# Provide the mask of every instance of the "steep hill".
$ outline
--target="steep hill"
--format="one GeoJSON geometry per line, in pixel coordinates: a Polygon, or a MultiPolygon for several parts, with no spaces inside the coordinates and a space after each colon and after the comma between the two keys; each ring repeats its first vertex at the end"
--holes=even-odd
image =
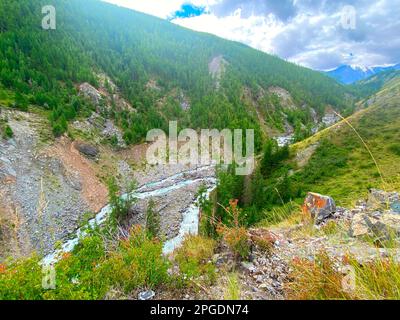
{"type": "Polygon", "coordinates": [[[390,191],[398,189],[400,185],[400,147],[399,140],[400,124],[399,120],[400,112],[400,78],[397,77],[387,82],[381,90],[368,99],[369,108],[363,109],[346,119],[329,128],[318,133],[314,136],[293,146],[296,156],[297,165],[301,167],[300,171],[294,175],[305,178],[307,189],[331,195],[339,199],[344,204],[348,204],[357,199],[365,197],[369,188],[381,188],[390,191]]]}
{"type": "MultiPolygon", "coordinates": [[[[0,80],[3,86],[16,93],[14,106],[24,110],[28,104],[39,105],[50,113],[51,125],[56,136],[67,130],[68,122],[80,115],[85,115],[95,107],[82,101],[77,94],[77,86],[85,81],[98,88],[99,74],[106,74],[120,89],[123,96],[136,110],[123,112],[111,105],[105,112],[107,117],[111,117],[123,129],[124,139],[128,144],[141,141],[150,128],[159,127],[167,129],[167,119],[179,119],[182,125],[196,128],[211,127],[217,128],[232,127],[255,128],[260,138],[260,122],[269,120],[266,110],[273,111],[281,106],[270,101],[274,96],[268,90],[272,87],[282,88],[290,93],[294,105],[301,114],[297,116],[304,126],[312,122],[314,111],[321,120],[328,105],[340,110],[351,110],[352,102],[349,90],[322,74],[284,61],[241,44],[229,41],[207,34],[194,32],[159,19],[95,0],[81,1],[76,0],[34,1],[7,1],[0,3],[0,61],[1,65],[0,80]],[[57,15],[56,30],[42,30],[41,25],[41,7],[49,4],[55,6],[57,15]],[[248,89],[257,98],[256,109],[247,106],[241,95],[248,89]],[[213,61],[219,57],[222,63],[220,72],[212,71],[213,61]]],[[[268,128],[283,131],[283,125],[286,112],[278,113],[268,128]]]]}

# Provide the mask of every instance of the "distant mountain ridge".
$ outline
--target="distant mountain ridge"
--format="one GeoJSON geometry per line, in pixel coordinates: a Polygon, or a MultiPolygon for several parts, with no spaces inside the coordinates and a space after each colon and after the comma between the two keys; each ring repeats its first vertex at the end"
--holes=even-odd
{"type": "Polygon", "coordinates": [[[329,76],[344,84],[351,84],[361,80],[363,80],[371,76],[385,71],[392,70],[400,70],[400,63],[390,66],[385,66],[367,67],[356,65],[343,65],[333,70],[324,72],[329,76]]]}

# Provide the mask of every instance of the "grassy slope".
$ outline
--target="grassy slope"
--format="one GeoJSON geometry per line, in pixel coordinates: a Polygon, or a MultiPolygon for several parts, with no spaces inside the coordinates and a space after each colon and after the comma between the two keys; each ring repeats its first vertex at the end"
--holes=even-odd
{"type": "MultiPolygon", "coordinates": [[[[321,142],[326,139],[334,145],[347,158],[346,165],[337,169],[328,177],[319,180],[313,187],[312,191],[332,195],[340,205],[349,205],[356,200],[365,196],[369,188],[400,189],[400,89],[400,79],[393,79],[385,85],[383,89],[375,95],[375,101],[371,107],[362,110],[347,119],[356,129],[369,147],[377,162],[387,183],[385,187],[384,186],[373,160],[361,141],[347,123],[343,121],[319,133],[312,137],[293,146],[293,150],[298,152],[317,142],[321,142]]],[[[318,157],[329,161],[329,152],[320,148],[314,154],[311,159],[318,157]]],[[[317,167],[315,160],[313,165],[317,167]]],[[[309,161],[308,166],[312,165],[309,161]]]]}

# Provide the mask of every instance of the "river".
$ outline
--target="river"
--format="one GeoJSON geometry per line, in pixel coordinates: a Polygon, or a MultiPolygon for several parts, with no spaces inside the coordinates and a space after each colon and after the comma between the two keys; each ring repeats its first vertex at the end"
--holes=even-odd
{"type": "MultiPolygon", "coordinates": [[[[216,181],[215,177],[206,176],[204,177],[184,178],[191,174],[196,174],[202,171],[210,170],[213,166],[205,166],[177,173],[159,181],[147,183],[139,187],[136,191],[131,194],[134,198],[141,199],[145,199],[167,194],[175,190],[181,189],[196,183],[203,182],[207,185],[206,197],[216,188],[216,181]]],[[[79,242],[79,240],[87,235],[88,228],[92,228],[98,225],[102,225],[107,220],[113,208],[109,204],[104,207],[84,226],[76,230],[72,238],[64,242],[60,248],[44,257],[42,261],[43,265],[51,265],[58,261],[63,253],[71,252],[79,242]]],[[[200,210],[195,203],[198,201],[195,201],[183,212],[178,235],[166,241],[163,246],[163,254],[168,254],[174,251],[174,249],[180,246],[184,238],[188,234],[198,234],[199,214],[200,210]]],[[[120,198],[126,199],[129,194],[123,194],[120,198]]]]}

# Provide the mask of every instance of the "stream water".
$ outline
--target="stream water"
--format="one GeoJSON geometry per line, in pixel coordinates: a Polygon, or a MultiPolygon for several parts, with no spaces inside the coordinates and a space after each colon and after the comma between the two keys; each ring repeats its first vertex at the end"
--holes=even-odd
{"type": "MultiPolygon", "coordinates": [[[[212,166],[206,166],[190,170],[176,174],[156,182],[145,184],[138,188],[132,195],[134,197],[138,199],[143,199],[155,197],[163,195],[175,190],[183,188],[195,183],[201,182],[205,182],[208,186],[206,194],[207,198],[216,185],[216,179],[213,177],[208,177],[185,179],[185,176],[191,174],[210,169],[212,166]],[[167,183],[174,183],[167,186],[161,186],[167,183]]],[[[109,204],[104,207],[96,215],[93,219],[89,220],[87,224],[76,231],[72,239],[65,241],[61,247],[48,255],[41,261],[45,265],[49,265],[58,261],[62,253],[71,252],[79,242],[79,240],[87,235],[88,228],[92,228],[105,222],[112,211],[112,207],[109,204]]],[[[187,234],[197,234],[198,230],[199,216],[199,209],[194,201],[183,213],[183,219],[180,225],[179,232],[177,236],[165,242],[163,248],[163,253],[168,254],[172,252],[180,245],[187,234]]],[[[123,194],[120,198],[126,199],[129,194],[123,194]]]]}

